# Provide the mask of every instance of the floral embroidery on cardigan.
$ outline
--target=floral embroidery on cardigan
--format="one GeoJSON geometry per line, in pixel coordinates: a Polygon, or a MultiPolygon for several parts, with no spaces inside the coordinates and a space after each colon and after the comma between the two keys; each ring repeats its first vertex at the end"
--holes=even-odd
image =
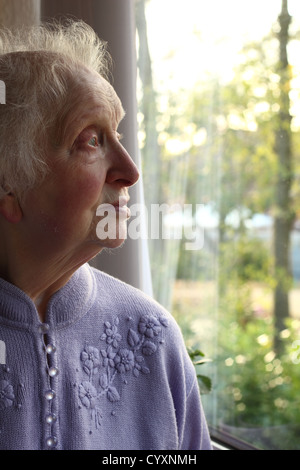
{"type": "Polygon", "coordinates": [[[0,411],[4,411],[7,408],[14,406],[18,409],[21,409],[24,402],[25,396],[25,386],[23,383],[19,383],[12,385],[11,372],[10,368],[6,365],[1,365],[0,368],[0,411]]]}
{"type": "Polygon", "coordinates": [[[106,321],[104,324],[104,331],[100,337],[100,345],[98,348],[92,345],[86,344],[80,356],[82,368],[87,377],[79,386],[78,392],[80,401],[83,406],[90,411],[91,420],[94,421],[96,428],[101,424],[101,413],[100,402],[104,397],[112,404],[121,400],[120,392],[114,382],[117,376],[121,376],[124,384],[128,383],[128,377],[132,374],[136,379],[141,374],[149,374],[150,370],[147,365],[146,361],[147,357],[152,356],[163,342],[163,327],[167,327],[168,323],[165,317],[157,317],[153,315],[143,315],[134,329],[129,327],[126,337],[122,337],[118,329],[120,318],[116,317],[113,323],[106,321]]]}
{"type": "Polygon", "coordinates": [[[3,409],[12,406],[15,398],[14,393],[14,391],[12,385],[6,380],[1,380],[0,383],[0,409],[3,409]]]}

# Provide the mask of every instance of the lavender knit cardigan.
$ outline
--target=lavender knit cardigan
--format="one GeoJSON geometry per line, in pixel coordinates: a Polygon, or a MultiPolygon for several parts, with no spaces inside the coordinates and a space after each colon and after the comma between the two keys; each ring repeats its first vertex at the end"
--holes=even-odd
{"type": "Polygon", "coordinates": [[[31,450],[51,449],[72,450],[148,450],[211,449],[211,444],[201,404],[194,368],[186,352],[181,333],[173,318],[162,307],[139,291],[85,264],[72,277],[66,285],[53,296],[48,306],[46,322],[41,324],[34,304],[26,294],[12,284],[0,279],[0,407],[0,449],[31,450]]]}

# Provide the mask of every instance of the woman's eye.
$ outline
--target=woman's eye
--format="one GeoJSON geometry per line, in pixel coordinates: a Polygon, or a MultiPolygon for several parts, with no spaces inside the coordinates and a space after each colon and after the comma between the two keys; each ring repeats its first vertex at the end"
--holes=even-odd
{"type": "Polygon", "coordinates": [[[98,140],[96,136],[94,136],[88,141],[88,145],[92,146],[93,147],[97,147],[98,145],[98,140]]]}

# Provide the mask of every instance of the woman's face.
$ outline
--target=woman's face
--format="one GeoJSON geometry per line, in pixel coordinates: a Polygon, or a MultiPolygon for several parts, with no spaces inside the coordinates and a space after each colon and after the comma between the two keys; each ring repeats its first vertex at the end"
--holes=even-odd
{"type": "Polygon", "coordinates": [[[80,83],[75,96],[70,96],[72,111],[68,113],[64,127],[62,143],[54,150],[48,151],[47,162],[50,168],[50,173],[42,183],[28,193],[21,207],[23,213],[22,228],[31,243],[37,244],[37,250],[51,250],[55,253],[63,253],[67,256],[77,250],[78,255],[88,259],[105,247],[113,248],[119,246],[124,240],[126,231],[128,188],[136,182],[139,176],[137,168],[128,154],[121,144],[117,128],[124,114],[120,101],[111,86],[97,73],[81,68],[76,79],[80,83]],[[104,239],[100,233],[101,216],[108,214],[98,209],[101,204],[113,205],[114,219],[109,218],[111,224],[113,219],[117,224],[113,237],[104,239]]]}

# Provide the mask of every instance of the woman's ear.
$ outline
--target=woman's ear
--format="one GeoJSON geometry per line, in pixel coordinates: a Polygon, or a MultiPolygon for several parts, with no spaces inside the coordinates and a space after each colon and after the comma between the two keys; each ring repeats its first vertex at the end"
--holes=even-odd
{"type": "Polygon", "coordinates": [[[16,195],[12,193],[7,193],[0,201],[0,213],[6,220],[7,221],[14,224],[19,222],[22,218],[23,214],[18,199],[16,195]]]}

